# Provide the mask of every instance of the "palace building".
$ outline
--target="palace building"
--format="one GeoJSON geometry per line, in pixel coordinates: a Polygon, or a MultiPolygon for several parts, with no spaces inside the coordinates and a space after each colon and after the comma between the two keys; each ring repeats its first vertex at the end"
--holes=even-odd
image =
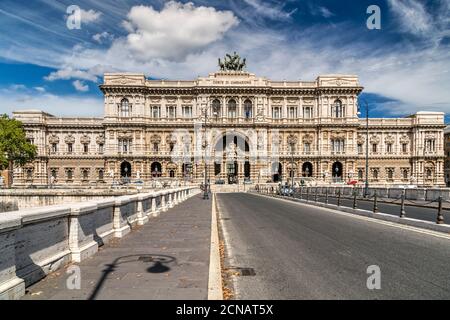
{"type": "Polygon", "coordinates": [[[419,112],[404,118],[369,118],[366,124],[364,104],[360,113],[358,107],[358,96],[363,90],[356,75],[320,75],[313,81],[273,81],[242,70],[245,65],[236,55],[220,63],[221,70],[190,81],[149,80],[142,74],[120,73],[106,73],[100,89],[104,95],[104,115],[100,118],[79,118],[59,117],[37,110],[14,111],[13,116],[24,123],[28,138],[38,147],[38,156],[34,162],[14,170],[14,186],[45,185],[108,186],[115,181],[139,179],[146,183],[156,180],[174,180],[198,183],[204,181],[205,173],[211,182],[242,183],[246,180],[255,183],[286,181],[293,174],[295,181],[303,179],[317,184],[356,181],[363,182],[366,174],[365,160],[367,145],[369,169],[368,176],[371,185],[408,184],[423,186],[444,186],[444,114],[440,112],[419,112]]]}

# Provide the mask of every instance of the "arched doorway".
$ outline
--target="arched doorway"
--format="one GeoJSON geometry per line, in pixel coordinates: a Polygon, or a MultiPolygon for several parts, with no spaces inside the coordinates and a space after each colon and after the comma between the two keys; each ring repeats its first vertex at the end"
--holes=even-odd
{"type": "MultiPolygon", "coordinates": [[[[250,148],[248,138],[238,133],[232,133],[228,133],[221,137],[217,142],[214,149],[215,159],[214,173],[218,177],[224,170],[227,177],[228,184],[235,184],[240,182],[238,180],[239,166],[238,160],[242,161],[243,158],[247,158],[250,148]],[[223,169],[221,163],[224,163],[223,169]]],[[[248,177],[250,177],[250,169],[249,164],[246,165],[247,160],[244,164],[244,174],[246,174],[246,170],[248,170],[248,177]]]]}
{"type": "Polygon", "coordinates": [[[302,166],[302,176],[305,177],[312,177],[313,175],[313,167],[312,163],[308,162],[304,162],[302,166]]]}
{"type": "Polygon", "coordinates": [[[121,171],[121,177],[124,178],[129,179],[131,177],[132,169],[131,164],[127,161],[123,161],[125,162],[122,162],[120,167],[121,171]]]}
{"type": "Polygon", "coordinates": [[[282,179],[282,167],[281,163],[277,162],[273,162],[275,163],[272,163],[272,169],[271,167],[272,177],[272,181],[275,182],[280,182],[282,179]]]}
{"type": "Polygon", "coordinates": [[[151,165],[151,173],[152,177],[161,177],[162,173],[162,168],[161,163],[157,162],[153,162],[151,165]]]}
{"type": "Polygon", "coordinates": [[[342,181],[343,171],[343,166],[341,162],[337,161],[332,165],[332,173],[333,181],[336,182],[340,182],[342,181]]]}

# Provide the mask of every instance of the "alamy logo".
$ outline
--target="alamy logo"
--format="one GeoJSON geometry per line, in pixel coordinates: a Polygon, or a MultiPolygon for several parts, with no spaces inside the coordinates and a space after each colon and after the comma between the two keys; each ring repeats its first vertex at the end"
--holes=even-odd
{"type": "Polygon", "coordinates": [[[371,275],[367,278],[366,286],[367,285],[368,290],[381,289],[381,274],[380,267],[376,265],[369,265],[367,269],[367,274],[371,275]]]}
{"type": "Polygon", "coordinates": [[[81,29],[81,10],[79,6],[75,5],[72,5],[67,8],[66,12],[68,15],[66,23],[66,25],[69,30],[77,29],[81,29]]]}
{"type": "Polygon", "coordinates": [[[81,271],[79,266],[73,265],[67,269],[66,273],[69,274],[68,279],[67,277],[66,283],[67,289],[72,290],[77,290],[81,289],[81,271]]]}
{"type": "Polygon", "coordinates": [[[367,9],[366,14],[371,14],[368,18],[366,24],[367,28],[370,30],[377,29],[381,29],[381,11],[379,6],[375,5],[370,5],[367,9]]]}

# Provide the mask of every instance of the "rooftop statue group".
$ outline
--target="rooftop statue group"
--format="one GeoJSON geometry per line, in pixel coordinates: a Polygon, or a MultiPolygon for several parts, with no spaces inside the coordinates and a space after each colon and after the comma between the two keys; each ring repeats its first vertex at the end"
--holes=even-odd
{"type": "Polygon", "coordinates": [[[245,58],[241,60],[241,58],[235,51],[233,55],[227,54],[226,53],[223,63],[219,57],[218,62],[221,71],[241,71],[245,68],[246,64],[246,60],[245,58]]]}

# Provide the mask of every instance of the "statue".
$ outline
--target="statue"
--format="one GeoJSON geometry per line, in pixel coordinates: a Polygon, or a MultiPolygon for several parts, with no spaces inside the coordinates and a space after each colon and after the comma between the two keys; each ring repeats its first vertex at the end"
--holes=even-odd
{"type": "Polygon", "coordinates": [[[241,58],[235,51],[233,55],[227,54],[226,55],[223,62],[222,62],[220,58],[218,60],[218,64],[220,68],[221,71],[243,71],[243,70],[246,66],[246,61],[245,57],[241,62],[241,58]]]}

